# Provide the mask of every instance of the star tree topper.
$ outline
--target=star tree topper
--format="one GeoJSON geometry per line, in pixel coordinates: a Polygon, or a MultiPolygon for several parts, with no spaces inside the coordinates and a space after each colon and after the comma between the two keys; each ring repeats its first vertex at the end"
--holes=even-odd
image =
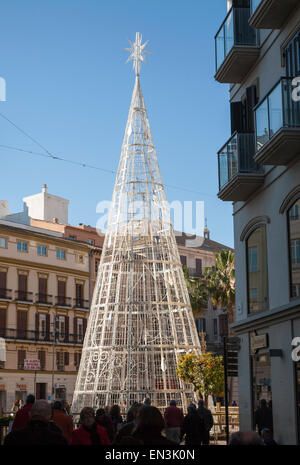
{"type": "Polygon", "coordinates": [[[147,63],[147,61],[145,55],[151,53],[151,52],[145,50],[145,48],[148,43],[148,41],[146,41],[142,46],[142,36],[143,35],[138,32],[136,34],[136,39],[134,43],[133,43],[129,40],[131,46],[132,47],[124,49],[129,51],[130,55],[126,63],[127,63],[132,60],[133,62],[133,68],[135,69],[136,75],[137,76],[141,75],[140,74],[141,63],[143,62],[147,63]]]}

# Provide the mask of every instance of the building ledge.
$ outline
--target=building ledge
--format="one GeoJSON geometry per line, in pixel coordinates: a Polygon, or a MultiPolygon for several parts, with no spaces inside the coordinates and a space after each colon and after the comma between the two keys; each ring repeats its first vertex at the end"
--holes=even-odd
{"type": "Polygon", "coordinates": [[[244,201],[255,191],[264,183],[264,173],[241,173],[239,172],[219,191],[218,196],[221,200],[226,201],[244,201]]]}
{"type": "Polygon", "coordinates": [[[252,315],[245,319],[236,322],[231,324],[230,327],[234,330],[236,335],[242,334],[251,331],[268,326],[268,325],[281,322],[293,318],[299,318],[300,303],[300,299],[296,299],[283,306],[275,308],[266,312],[262,312],[256,315],[252,315]]]}
{"type": "Polygon", "coordinates": [[[254,158],[255,162],[261,164],[265,165],[282,166],[286,165],[291,162],[294,158],[300,154],[300,127],[293,128],[289,128],[283,127],[255,154],[254,158]]]}
{"type": "Polygon", "coordinates": [[[231,50],[222,63],[218,69],[215,75],[215,80],[221,83],[241,83],[252,67],[258,58],[260,53],[260,48],[257,46],[240,46],[234,45],[231,50]]]}
{"type": "Polygon", "coordinates": [[[262,0],[258,6],[253,13],[249,20],[249,25],[257,29],[280,29],[284,23],[288,18],[292,12],[299,4],[299,0],[262,0]]]}

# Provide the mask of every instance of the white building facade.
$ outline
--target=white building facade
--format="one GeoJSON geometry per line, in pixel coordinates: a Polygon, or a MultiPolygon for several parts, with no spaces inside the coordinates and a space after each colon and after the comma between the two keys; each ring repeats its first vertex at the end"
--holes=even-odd
{"type": "Polygon", "coordinates": [[[300,104],[295,98],[293,78],[300,76],[300,2],[295,0],[237,0],[230,3],[227,15],[215,38],[216,44],[216,77],[217,82],[230,84],[231,120],[232,135],[218,153],[219,173],[219,199],[233,202],[234,230],[236,261],[236,322],[232,326],[241,340],[241,349],[239,355],[239,388],[240,428],[245,431],[255,429],[254,413],[261,399],[266,399],[272,405],[274,438],[280,444],[300,444],[300,363],[292,358],[292,340],[300,334],[300,104]]]}

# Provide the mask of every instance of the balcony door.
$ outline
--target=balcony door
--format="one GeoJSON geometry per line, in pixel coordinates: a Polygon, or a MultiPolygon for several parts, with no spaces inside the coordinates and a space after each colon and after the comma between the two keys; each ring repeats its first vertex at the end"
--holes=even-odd
{"type": "Polygon", "coordinates": [[[26,301],[27,299],[27,275],[21,274],[19,274],[18,277],[18,299],[21,300],[26,301]]]}
{"type": "Polygon", "coordinates": [[[24,339],[26,339],[27,321],[27,312],[18,310],[17,313],[17,338],[24,339]]]}
{"type": "Polygon", "coordinates": [[[40,276],[39,281],[39,302],[42,303],[47,303],[47,278],[41,278],[40,276]]]}
{"type": "Polygon", "coordinates": [[[58,302],[57,300],[58,305],[66,306],[66,281],[58,280],[58,302]]]}
{"type": "Polygon", "coordinates": [[[7,284],[7,273],[2,271],[0,273],[0,298],[7,298],[7,294],[6,290],[7,284]]]}
{"type": "Polygon", "coordinates": [[[76,284],[76,306],[82,308],[83,306],[83,284],[77,283],[76,284]]]}

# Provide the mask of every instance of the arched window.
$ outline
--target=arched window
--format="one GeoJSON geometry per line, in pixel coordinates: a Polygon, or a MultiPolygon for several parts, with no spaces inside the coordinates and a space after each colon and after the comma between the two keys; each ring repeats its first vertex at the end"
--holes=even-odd
{"type": "Polygon", "coordinates": [[[268,289],[267,249],[266,244],[266,229],[265,225],[261,225],[254,230],[248,237],[246,244],[247,252],[247,275],[248,297],[248,312],[251,314],[267,310],[269,306],[268,289]]]}
{"type": "Polygon", "coordinates": [[[289,235],[290,267],[290,294],[292,298],[296,297],[300,297],[300,219],[299,215],[300,205],[300,197],[293,204],[288,211],[288,231],[289,235]]]}

